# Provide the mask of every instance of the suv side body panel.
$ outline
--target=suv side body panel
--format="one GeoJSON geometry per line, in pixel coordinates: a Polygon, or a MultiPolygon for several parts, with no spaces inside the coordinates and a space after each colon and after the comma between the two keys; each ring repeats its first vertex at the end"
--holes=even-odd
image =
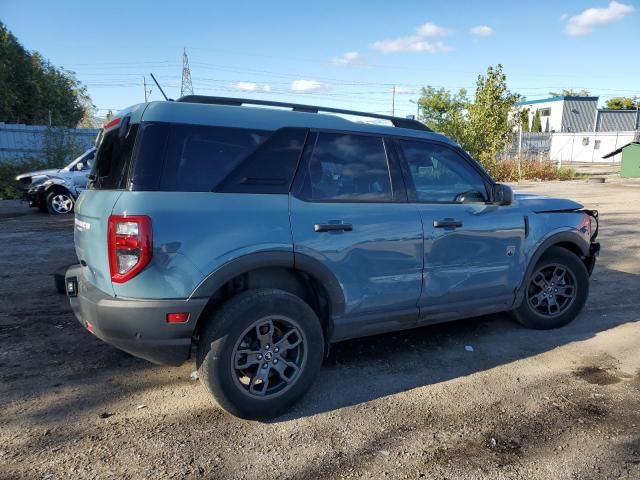
{"type": "Polygon", "coordinates": [[[148,299],[189,298],[206,277],[230,261],[255,252],[272,251],[288,252],[292,256],[293,249],[289,224],[288,195],[214,193],[210,192],[123,192],[113,209],[113,214],[148,215],[152,220],[154,250],[151,264],[135,277],[123,284],[114,284],[115,295],[122,297],[148,299]]]}
{"type": "Polygon", "coordinates": [[[476,313],[480,310],[484,312],[506,310],[512,305],[515,291],[521,280],[524,240],[524,220],[516,206],[501,207],[482,203],[465,204],[419,205],[424,227],[424,286],[419,303],[421,310],[421,323],[461,317],[476,313]],[[435,228],[433,223],[444,218],[458,219],[463,223],[459,229],[435,228]]]}

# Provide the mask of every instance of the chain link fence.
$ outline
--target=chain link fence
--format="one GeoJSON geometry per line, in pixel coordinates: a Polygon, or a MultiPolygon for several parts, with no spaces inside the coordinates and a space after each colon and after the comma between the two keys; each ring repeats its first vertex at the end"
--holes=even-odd
{"type": "Polygon", "coordinates": [[[53,167],[63,165],[93,145],[99,129],[79,129],[0,123],[0,164],[18,164],[28,161],[36,160],[53,167]]]}

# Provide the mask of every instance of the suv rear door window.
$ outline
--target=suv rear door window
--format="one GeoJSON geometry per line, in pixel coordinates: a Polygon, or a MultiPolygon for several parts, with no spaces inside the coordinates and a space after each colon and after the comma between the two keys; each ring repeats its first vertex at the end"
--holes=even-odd
{"type": "Polygon", "coordinates": [[[224,178],[244,159],[260,145],[271,133],[267,131],[229,128],[184,125],[172,125],[166,150],[161,183],[161,190],[190,191],[211,191],[224,178]]]}
{"type": "Polygon", "coordinates": [[[385,201],[392,201],[392,190],[388,164],[382,137],[320,132],[308,163],[302,195],[309,200],[318,201],[376,202],[385,201]]]}
{"type": "Polygon", "coordinates": [[[449,202],[453,203],[484,202],[488,200],[485,184],[480,174],[471,167],[468,162],[452,149],[445,146],[427,142],[400,140],[399,144],[409,169],[415,189],[416,200],[422,202],[449,202]]]}

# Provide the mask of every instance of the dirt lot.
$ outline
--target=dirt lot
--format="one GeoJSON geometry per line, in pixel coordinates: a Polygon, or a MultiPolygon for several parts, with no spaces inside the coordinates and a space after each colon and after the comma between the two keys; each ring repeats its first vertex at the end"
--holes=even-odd
{"type": "Polygon", "coordinates": [[[571,197],[601,211],[602,255],[594,274],[589,304],[576,322],[562,330],[542,332],[525,330],[502,315],[335,344],[313,389],[290,413],[267,424],[234,419],[212,404],[197,381],[190,380],[193,362],[178,368],[157,367],[118,351],[92,337],[71,317],[66,298],[54,292],[50,274],[62,265],[73,263],[72,218],[53,218],[5,203],[0,209],[0,478],[56,479],[61,478],[425,478],[640,479],[640,183],[618,181],[599,185],[581,181],[520,186],[516,189],[571,197]]]}

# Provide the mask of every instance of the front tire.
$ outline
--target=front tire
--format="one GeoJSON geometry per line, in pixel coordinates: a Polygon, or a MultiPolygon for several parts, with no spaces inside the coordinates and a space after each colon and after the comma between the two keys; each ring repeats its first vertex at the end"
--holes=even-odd
{"type": "Polygon", "coordinates": [[[241,418],[266,419],[275,417],[303,395],[310,387],[321,367],[324,350],[324,335],[319,319],[313,310],[300,298],[287,292],[273,289],[257,289],[244,292],[229,300],[210,318],[201,335],[197,351],[196,363],[201,380],[220,406],[232,414],[241,418]]]}
{"type": "Polygon", "coordinates": [[[554,329],[566,325],[575,319],[582,309],[588,297],[589,289],[589,276],[585,265],[577,255],[561,247],[551,247],[538,261],[526,282],[524,297],[520,306],[513,312],[516,319],[526,327],[534,329],[554,329]]]}
{"type": "Polygon", "coordinates": [[[67,191],[58,190],[52,192],[47,195],[46,203],[49,213],[55,215],[65,215],[73,212],[75,202],[72,195],[67,191]]]}

